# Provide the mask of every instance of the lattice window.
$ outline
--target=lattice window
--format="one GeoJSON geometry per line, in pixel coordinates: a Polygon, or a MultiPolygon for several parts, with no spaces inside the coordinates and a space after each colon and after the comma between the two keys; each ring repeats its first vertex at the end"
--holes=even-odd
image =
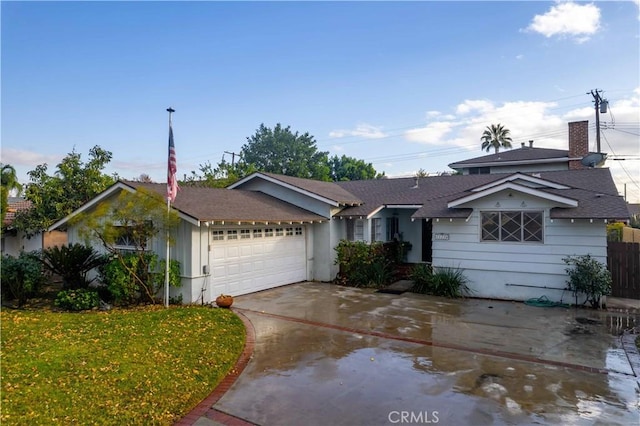
{"type": "Polygon", "coordinates": [[[224,231],[222,230],[212,230],[212,240],[216,241],[217,240],[224,240],[224,231]]]}
{"type": "Polygon", "coordinates": [[[537,212],[507,211],[499,212],[481,212],[481,241],[529,242],[543,242],[543,212],[537,212]]]}

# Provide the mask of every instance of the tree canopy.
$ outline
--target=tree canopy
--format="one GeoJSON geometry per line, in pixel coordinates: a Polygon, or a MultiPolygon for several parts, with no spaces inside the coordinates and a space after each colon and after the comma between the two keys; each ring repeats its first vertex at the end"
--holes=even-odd
{"type": "Polygon", "coordinates": [[[362,180],[375,179],[384,177],[384,173],[377,173],[375,169],[371,163],[367,163],[363,160],[359,160],[355,158],[344,155],[340,157],[335,155],[329,159],[330,175],[332,181],[345,181],[362,180]]]}
{"type": "Polygon", "coordinates": [[[506,128],[501,124],[492,124],[491,126],[487,126],[481,137],[482,143],[481,149],[489,152],[493,148],[496,154],[498,153],[500,148],[511,148],[512,139],[510,136],[510,130],[506,128]]]}
{"type": "Polygon", "coordinates": [[[0,206],[1,214],[0,225],[4,226],[4,221],[8,208],[8,199],[9,195],[12,190],[17,190],[18,195],[22,189],[22,185],[18,181],[15,168],[8,164],[4,164],[0,163],[0,206]]]}
{"type": "Polygon", "coordinates": [[[262,123],[254,135],[247,137],[247,142],[241,149],[238,161],[230,163],[223,158],[215,167],[209,162],[200,165],[199,172],[191,171],[191,175],[185,179],[184,184],[211,187],[225,187],[257,171],[269,172],[297,177],[327,181],[361,180],[386,177],[384,172],[378,173],[371,164],[352,157],[335,155],[329,159],[328,152],[318,151],[314,138],[307,133],[293,132],[289,126],[283,128],[281,124],[277,124],[274,129],[268,128],[262,123]]]}
{"type": "Polygon", "coordinates": [[[33,203],[31,209],[18,214],[15,223],[16,228],[23,230],[28,235],[32,235],[47,228],[56,221],[66,216],[114,183],[116,176],[112,177],[103,173],[104,167],[111,161],[112,153],[95,145],[89,152],[89,161],[83,162],[79,153],[74,150],[70,153],[57,165],[57,169],[53,175],[47,174],[48,164],[41,164],[28,173],[30,181],[26,184],[25,198],[33,203]]]}
{"type": "Polygon", "coordinates": [[[267,127],[262,123],[255,134],[247,138],[247,143],[242,147],[241,156],[243,162],[254,166],[255,170],[324,181],[330,181],[330,169],[328,163],[328,152],[318,151],[315,140],[308,132],[303,134],[291,130],[290,126],[284,127],[279,123],[272,129],[267,127]]]}

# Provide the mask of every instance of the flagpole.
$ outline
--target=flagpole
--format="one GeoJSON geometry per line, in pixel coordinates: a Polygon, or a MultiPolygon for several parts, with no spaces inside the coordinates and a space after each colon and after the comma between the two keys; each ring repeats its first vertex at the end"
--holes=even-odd
{"type": "MultiPolygon", "coordinates": [[[[165,307],[169,307],[169,284],[170,262],[170,235],[167,227],[166,236],[166,253],[165,286],[165,292],[164,303],[165,307]]],[[[170,140],[172,137],[172,113],[176,111],[170,107],[166,110],[169,114],[169,122],[170,140]]],[[[170,214],[171,202],[171,197],[168,190],[167,199],[167,220],[170,214]]],[[[168,189],[169,187],[169,181],[171,178],[171,172],[168,168],[168,189]]],[[[169,142],[172,143],[171,139],[169,142]]]]}

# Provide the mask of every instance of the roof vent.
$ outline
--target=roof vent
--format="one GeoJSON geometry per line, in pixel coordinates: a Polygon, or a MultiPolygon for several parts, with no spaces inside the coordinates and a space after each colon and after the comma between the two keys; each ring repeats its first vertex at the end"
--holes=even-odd
{"type": "Polygon", "coordinates": [[[533,140],[529,140],[529,147],[532,148],[533,148],[533,144],[534,142],[533,140]]]}
{"type": "Polygon", "coordinates": [[[521,148],[525,148],[525,144],[523,141],[521,144],[521,148]]]}
{"type": "Polygon", "coordinates": [[[413,179],[415,179],[415,183],[413,187],[411,188],[414,189],[419,188],[419,177],[417,176],[413,179]]]}

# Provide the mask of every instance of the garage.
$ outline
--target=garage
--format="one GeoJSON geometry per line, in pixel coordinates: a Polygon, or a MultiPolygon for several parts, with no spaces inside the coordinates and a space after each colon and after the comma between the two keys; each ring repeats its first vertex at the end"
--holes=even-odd
{"type": "Polygon", "coordinates": [[[277,226],[218,228],[211,229],[211,286],[213,298],[222,293],[236,296],[267,289],[282,285],[303,281],[307,279],[305,229],[303,225],[277,226]]]}

